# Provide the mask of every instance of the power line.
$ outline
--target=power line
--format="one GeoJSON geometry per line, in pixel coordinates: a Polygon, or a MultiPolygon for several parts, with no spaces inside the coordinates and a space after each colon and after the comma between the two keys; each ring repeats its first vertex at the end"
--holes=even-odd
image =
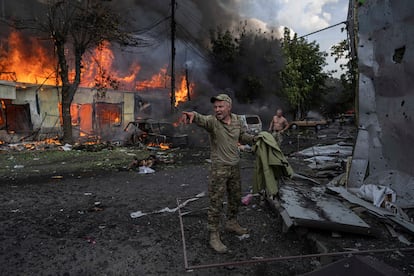
{"type": "Polygon", "coordinates": [[[134,30],[130,33],[138,34],[142,34],[147,32],[153,29],[162,23],[170,19],[170,16],[169,16],[159,19],[148,26],[145,27],[145,28],[134,30]]]}
{"type": "Polygon", "coordinates": [[[343,21],[335,24],[322,29],[320,29],[316,31],[297,37],[299,38],[303,38],[314,34],[317,33],[321,32],[326,30],[337,26],[343,24],[347,24],[348,21],[343,21]]]}
{"type": "Polygon", "coordinates": [[[181,41],[188,47],[186,48],[191,48],[195,54],[206,61],[209,61],[208,57],[207,57],[210,53],[211,52],[207,49],[201,46],[196,40],[184,27],[179,24],[177,24],[179,30],[182,30],[182,37],[181,41]],[[200,50],[203,50],[207,53],[204,53],[200,50]],[[198,47],[194,46],[197,45],[198,45],[198,47]]]}
{"type": "Polygon", "coordinates": [[[178,9],[177,7],[177,14],[181,14],[187,21],[191,21],[190,24],[195,25],[196,25],[197,28],[199,32],[200,32],[207,36],[210,35],[210,29],[208,29],[203,25],[201,24],[200,20],[201,19],[197,17],[192,13],[185,10],[187,9],[191,10],[192,9],[185,5],[186,2],[182,2],[181,5],[185,7],[183,11],[183,9],[178,9]]]}

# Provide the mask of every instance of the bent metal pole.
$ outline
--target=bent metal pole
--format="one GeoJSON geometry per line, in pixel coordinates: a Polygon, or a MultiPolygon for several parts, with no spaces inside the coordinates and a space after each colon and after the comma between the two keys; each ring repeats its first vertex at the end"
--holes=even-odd
{"type": "Polygon", "coordinates": [[[186,270],[192,270],[210,268],[229,266],[233,266],[250,265],[267,262],[274,262],[290,260],[307,258],[318,257],[332,256],[351,255],[371,254],[376,253],[383,253],[397,251],[414,251],[414,247],[409,247],[405,248],[380,249],[365,250],[357,251],[347,251],[326,253],[314,254],[302,255],[290,256],[274,257],[259,259],[245,260],[239,261],[218,263],[206,264],[190,266],[186,265],[186,270]]]}
{"type": "Polygon", "coordinates": [[[184,231],[183,221],[182,216],[180,205],[180,201],[178,197],[177,199],[178,213],[179,217],[181,233],[182,242],[183,250],[184,265],[186,270],[189,270],[188,265],[187,255],[185,238],[184,231]]]}
{"type": "Polygon", "coordinates": [[[376,254],[382,253],[399,251],[406,252],[414,251],[414,247],[397,248],[375,249],[355,251],[348,251],[334,252],[313,254],[273,257],[257,259],[245,260],[228,262],[205,264],[189,266],[188,262],[185,237],[183,220],[180,205],[180,200],[181,199],[177,198],[177,202],[179,219],[181,232],[183,250],[184,266],[186,271],[201,269],[222,267],[229,266],[233,266],[252,265],[260,263],[272,262],[276,262],[299,259],[318,257],[338,256],[351,255],[376,254]]]}

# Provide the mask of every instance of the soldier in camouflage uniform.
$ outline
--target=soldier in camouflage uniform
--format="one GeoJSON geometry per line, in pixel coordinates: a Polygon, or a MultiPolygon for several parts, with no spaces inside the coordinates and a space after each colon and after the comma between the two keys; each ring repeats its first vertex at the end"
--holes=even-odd
{"type": "Polygon", "coordinates": [[[211,167],[209,189],[208,188],[210,204],[208,212],[208,229],[210,232],[210,244],[212,248],[218,252],[223,253],[227,251],[227,247],[221,242],[219,234],[220,216],[221,218],[223,200],[226,193],[228,198],[226,230],[242,235],[248,233],[247,229],[241,227],[237,221],[237,216],[241,198],[241,190],[238,142],[247,143],[252,144],[255,138],[251,135],[245,133],[240,117],[238,115],[231,113],[232,101],[230,97],[226,94],[220,94],[210,99],[214,106],[214,111],[215,115],[202,115],[196,112],[184,112],[180,121],[186,123],[195,123],[209,132],[211,151],[211,167]]]}

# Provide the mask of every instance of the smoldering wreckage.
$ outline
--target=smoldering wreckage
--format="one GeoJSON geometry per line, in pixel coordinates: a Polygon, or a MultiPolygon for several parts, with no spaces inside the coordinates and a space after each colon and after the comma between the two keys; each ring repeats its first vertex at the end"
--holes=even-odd
{"type": "MultiPolygon", "coordinates": [[[[414,86],[412,75],[414,36],[410,11],[414,10],[414,2],[404,1],[383,2],[373,0],[358,4],[351,0],[348,19],[350,36],[353,43],[353,54],[359,57],[358,129],[355,135],[353,126],[339,131],[333,126],[306,137],[299,131],[292,131],[282,148],[295,171],[292,178],[276,176],[278,184],[278,195],[274,197],[247,192],[240,204],[254,206],[264,200],[281,219],[283,233],[293,232],[313,245],[312,253],[288,256],[261,256],[260,250],[253,256],[240,256],[235,259],[214,262],[196,263],[188,251],[189,232],[186,217],[198,211],[190,207],[205,197],[205,192],[186,198],[177,197],[176,206],[168,206],[152,210],[136,210],[128,214],[132,220],[169,213],[178,215],[182,247],[183,268],[178,273],[223,267],[233,267],[307,259],[317,260],[316,270],[306,275],[347,275],[364,272],[368,275],[414,275],[413,239],[414,233],[414,176],[412,170],[414,154],[411,144],[413,135],[412,121],[414,100],[413,93],[407,88],[414,86]],[[386,58],[395,54],[398,49],[404,49],[403,57],[397,60],[386,58]],[[390,17],[383,20],[376,19],[385,12],[390,17]],[[370,240],[371,247],[364,247],[364,240],[370,240]],[[387,256],[394,256],[390,262],[387,256]]],[[[143,115],[150,115],[155,101],[151,93],[138,94],[129,92],[109,91],[102,95],[90,88],[80,88],[75,96],[72,111],[75,138],[82,142],[78,145],[61,145],[55,138],[60,135],[59,87],[48,85],[31,85],[6,81],[1,81],[0,86],[1,111],[0,126],[1,152],[55,149],[67,151],[77,149],[89,143],[94,147],[104,144],[111,147],[127,143],[138,145],[151,153],[148,158],[131,160],[125,169],[136,170],[142,174],[157,174],[154,164],[173,164],[179,159],[181,148],[188,146],[191,135],[187,130],[181,131],[171,122],[137,118],[143,115]]],[[[169,96],[165,91],[158,91],[158,95],[169,96]]],[[[251,149],[241,146],[242,154],[251,149]]],[[[239,239],[250,239],[248,235],[239,239]]]]}

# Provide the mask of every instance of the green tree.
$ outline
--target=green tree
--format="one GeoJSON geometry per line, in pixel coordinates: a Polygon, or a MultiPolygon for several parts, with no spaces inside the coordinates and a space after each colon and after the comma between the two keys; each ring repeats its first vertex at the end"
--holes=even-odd
{"type": "Polygon", "coordinates": [[[348,110],[352,108],[353,101],[349,101],[349,94],[345,90],[340,79],[338,78],[329,77],[326,81],[326,91],[323,96],[321,102],[320,111],[325,115],[331,118],[336,117],[339,113],[343,113],[348,110]]]}
{"type": "Polygon", "coordinates": [[[216,32],[212,31],[210,32],[212,59],[213,68],[220,74],[226,74],[231,80],[235,79],[236,75],[233,69],[235,62],[236,56],[238,55],[239,47],[238,42],[233,35],[229,30],[224,31],[219,27],[216,32]]]}
{"type": "Polygon", "coordinates": [[[344,99],[344,103],[347,109],[351,108],[354,104],[356,87],[357,87],[357,72],[358,74],[357,65],[357,58],[351,56],[351,52],[349,46],[348,40],[344,40],[331,47],[332,51],[330,55],[334,57],[335,62],[337,62],[341,59],[345,59],[347,63],[340,64],[340,69],[344,72],[340,76],[341,83],[344,89],[345,94],[344,99]]]}
{"type": "Polygon", "coordinates": [[[295,33],[292,38],[289,28],[285,28],[282,46],[285,62],[285,66],[281,72],[282,90],[284,96],[295,111],[297,118],[312,108],[318,107],[320,100],[325,88],[325,81],[328,76],[323,70],[325,63],[326,53],[320,51],[319,46],[316,42],[309,42],[303,38],[298,38],[295,33]]]}

